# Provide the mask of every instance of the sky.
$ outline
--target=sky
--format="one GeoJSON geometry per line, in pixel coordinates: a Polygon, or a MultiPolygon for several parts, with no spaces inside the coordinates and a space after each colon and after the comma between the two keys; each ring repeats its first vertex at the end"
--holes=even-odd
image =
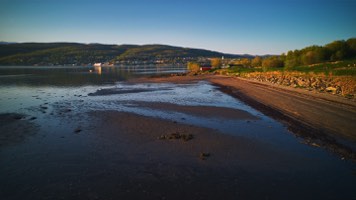
{"type": "Polygon", "coordinates": [[[336,40],[345,40],[356,36],[356,0],[0,0],[0,41],[13,42],[69,42],[115,44],[164,44],[176,46],[207,49],[226,53],[259,55],[268,54],[278,54],[312,45],[324,45],[336,40]]]}

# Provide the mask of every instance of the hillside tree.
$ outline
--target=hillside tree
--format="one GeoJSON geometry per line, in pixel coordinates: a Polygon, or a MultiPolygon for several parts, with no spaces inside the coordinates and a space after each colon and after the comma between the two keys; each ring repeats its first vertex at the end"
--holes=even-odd
{"type": "Polygon", "coordinates": [[[212,58],[211,60],[211,64],[212,68],[217,68],[221,67],[222,63],[220,58],[212,58]]]}

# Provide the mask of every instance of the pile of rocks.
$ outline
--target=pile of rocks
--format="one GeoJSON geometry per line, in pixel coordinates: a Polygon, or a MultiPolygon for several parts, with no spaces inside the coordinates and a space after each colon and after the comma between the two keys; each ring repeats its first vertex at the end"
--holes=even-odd
{"type": "Polygon", "coordinates": [[[241,77],[254,80],[261,82],[266,82],[298,88],[305,88],[309,90],[314,90],[322,92],[327,92],[332,94],[345,96],[349,98],[354,98],[356,95],[356,80],[349,77],[343,77],[321,76],[312,75],[297,73],[292,73],[270,72],[256,72],[252,73],[240,74],[241,77]]]}

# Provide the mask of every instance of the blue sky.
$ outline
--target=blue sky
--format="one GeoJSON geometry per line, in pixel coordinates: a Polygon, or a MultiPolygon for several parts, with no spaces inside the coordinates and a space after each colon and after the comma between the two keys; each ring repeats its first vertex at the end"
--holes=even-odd
{"type": "Polygon", "coordinates": [[[0,41],[17,42],[69,42],[119,44],[166,44],[178,46],[209,49],[228,53],[245,54],[278,54],[311,45],[323,45],[332,41],[356,37],[356,0],[225,0],[0,0],[0,41]]]}

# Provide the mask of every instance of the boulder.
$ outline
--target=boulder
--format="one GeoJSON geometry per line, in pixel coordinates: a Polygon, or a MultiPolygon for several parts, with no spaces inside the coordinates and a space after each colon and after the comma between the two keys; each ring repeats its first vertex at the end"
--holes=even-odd
{"type": "Polygon", "coordinates": [[[333,92],[331,93],[336,94],[337,88],[333,87],[327,87],[325,90],[328,92],[333,92]]]}

